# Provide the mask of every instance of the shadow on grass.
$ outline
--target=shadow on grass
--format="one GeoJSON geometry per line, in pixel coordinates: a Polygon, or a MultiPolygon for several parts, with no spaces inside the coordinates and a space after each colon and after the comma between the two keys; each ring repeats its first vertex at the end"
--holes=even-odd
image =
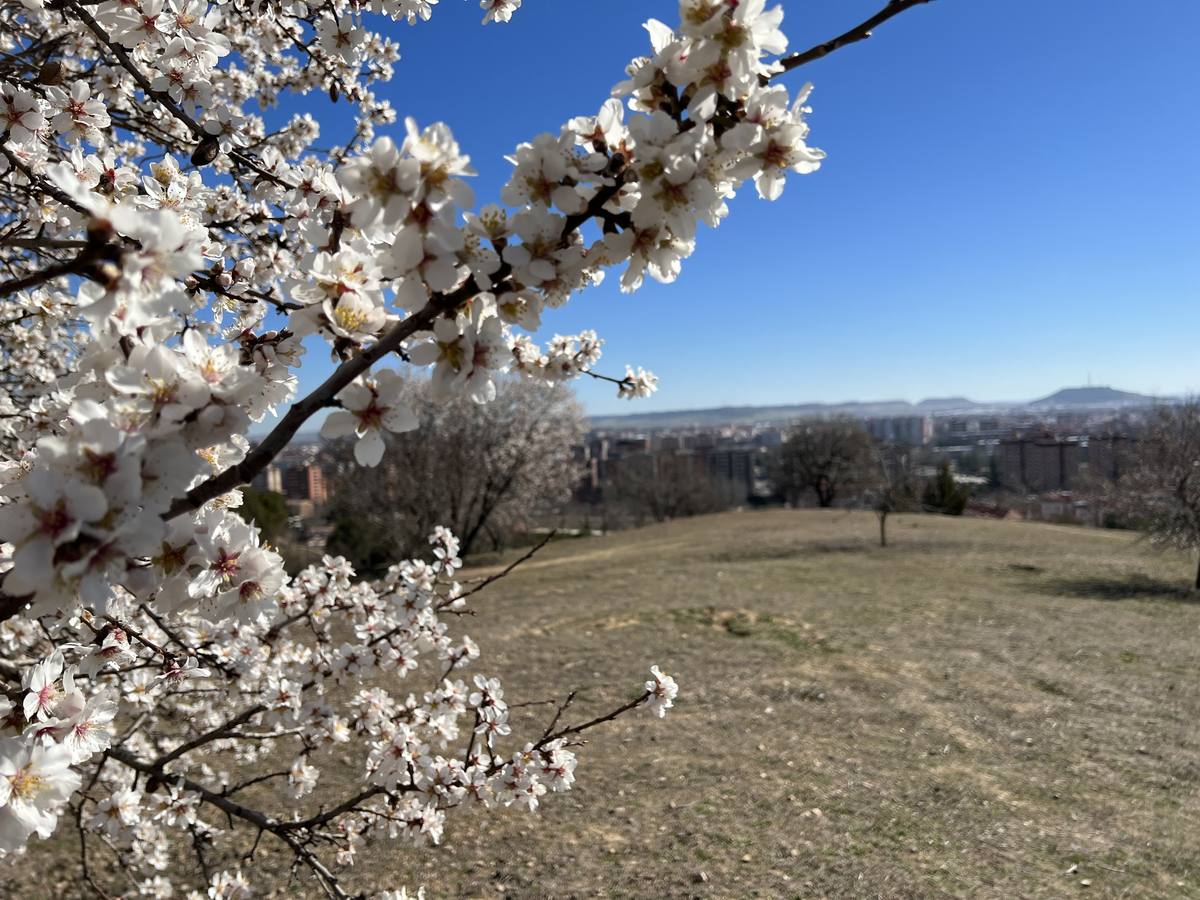
{"type": "Polygon", "coordinates": [[[904,537],[890,539],[887,547],[881,547],[875,537],[865,537],[861,539],[842,541],[835,540],[817,541],[785,547],[753,547],[731,551],[720,551],[709,555],[710,561],[720,563],[742,563],[796,559],[817,559],[824,555],[857,555],[868,556],[910,553],[936,553],[941,549],[938,544],[904,537]]]}
{"type": "Polygon", "coordinates": [[[1053,596],[1065,595],[1107,601],[1117,601],[1142,599],[1181,603],[1200,603],[1200,593],[1178,582],[1161,580],[1138,573],[1120,577],[1065,578],[1042,581],[1035,586],[1040,592],[1053,596]]]}

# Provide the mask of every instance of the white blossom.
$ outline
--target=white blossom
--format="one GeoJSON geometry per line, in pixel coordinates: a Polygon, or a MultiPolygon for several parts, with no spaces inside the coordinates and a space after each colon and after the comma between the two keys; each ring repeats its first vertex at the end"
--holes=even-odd
{"type": "Polygon", "coordinates": [[[651,672],[652,678],[645,683],[645,689],[647,693],[646,706],[652,713],[660,718],[664,716],[667,709],[671,708],[678,693],[678,686],[674,678],[661,672],[658,666],[651,666],[651,672]]]}
{"type": "MultiPolygon", "coordinates": [[[[175,848],[222,843],[249,859],[239,841],[257,828],[293,836],[319,891],[379,839],[438,843],[461,805],[535,810],[576,781],[575,728],[565,721],[527,733],[499,679],[474,672],[488,645],[459,629],[468,605],[458,538],[439,527],[421,558],[397,562],[373,582],[332,556],[289,576],[280,551],[239,514],[240,491],[299,429],[324,413],[323,436],[352,438],[359,465],[381,464],[388,432],[410,431],[418,421],[402,401],[404,378],[429,376],[439,397],[458,394],[489,403],[506,374],[552,383],[583,377],[605,378],[627,400],[650,395],[658,380],[639,365],[607,373],[597,332],[537,336],[542,319],[612,273],[624,292],[678,278],[702,227],[719,227],[738,189],[777,199],[788,175],[814,172],[824,156],[808,144],[808,87],[795,96],[770,80],[786,47],[780,10],[759,0],[682,0],[679,28],[648,22],[649,46],[608,98],[597,96],[559,127],[519,142],[501,191],[477,208],[471,157],[445,122],[416,123],[383,96],[402,53],[388,21],[421,24],[437,9],[434,0],[229,5],[198,0],[106,0],[85,7],[25,1],[9,24],[14,68],[38,77],[0,83],[6,279],[19,286],[0,298],[0,375],[0,579],[15,613],[0,625],[0,853],[19,852],[33,835],[48,836],[70,800],[82,824],[116,850],[130,896],[251,897],[259,870],[214,867],[203,883],[161,876],[175,848]],[[344,810],[309,795],[332,789],[329,765],[352,771],[364,793],[344,810]],[[274,108],[319,94],[347,110],[344,127],[305,111],[279,117],[274,108]],[[313,388],[302,365],[329,354],[336,368],[313,388]],[[274,410],[283,417],[266,438],[249,435],[274,410]],[[52,66],[29,47],[54,47],[52,66]]],[[[664,714],[677,698],[677,682],[654,667],[643,698],[617,708],[664,714]]],[[[482,0],[484,22],[509,22],[520,0],[482,0]]],[[[520,85],[495,102],[523,102],[520,85]]]]}
{"type": "Polygon", "coordinates": [[[338,396],[342,409],[330,413],[322,427],[322,435],[330,439],[354,434],[357,439],[355,446],[355,458],[361,465],[374,466],[382,459],[385,447],[383,436],[384,430],[400,434],[414,429],[419,425],[416,416],[401,400],[403,378],[393,370],[382,370],[374,376],[348,386],[338,396]]]}

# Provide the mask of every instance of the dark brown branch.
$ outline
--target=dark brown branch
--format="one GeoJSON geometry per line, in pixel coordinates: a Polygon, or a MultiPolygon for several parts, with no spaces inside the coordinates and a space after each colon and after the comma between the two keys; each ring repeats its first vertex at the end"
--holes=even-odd
{"type": "Polygon", "coordinates": [[[159,757],[152,765],[160,770],[169,763],[191,751],[225,736],[239,725],[247,722],[260,713],[265,711],[266,707],[261,704],[257,704],[248,708],[236,716],[228,720],[221,725],[192,739],[180,745],[173,750],[159,757]]]}
{"type": "MultiPolygon", "coordinates": [[[[22,612],[33,598],[33,594],[29,594],[18,596],[10,595],[0,590],[0,621],[4,621],[22,612]]],[[[3,581],[0,579],[0,588],[2,588],[3,581]]]]}
{"type": "MultiPolygon", "coordinates": [[[[70,10],[116,58],[124,69],[128,71],[147,96],[160,104],[175,118],[184,125],[197,139],[199,147],[204,147],[217,139],[209,133],[164,91],[155,90],[147,77],[133,61],[124,47],[114,41],[90,13],[76,0],[60,0],[63,7],[70,10]]],[[[228,154],[234,161],[254,171],[262,177],[283,187],[291,189],[296,187],[257,164],[250,155],[233,148],[228,154]]]]}
{"type": "Polygon", "coordinates": [[[0,141],[0,152],[12,167],[21,173],[30,184],[62,204],[82,214],[90,216],[90,212],[84,207],[49,181],[34,174],[30,168],[11,152],[4,142],[0,141]]]}
{"type": "Polygon", "coordinates": [[[281,770],[253,777],[234,785],[225,788],[220,794],[224,796],[229,796],[246,789],[253,785],[277,778],[282,777],[286,777],[290,775],[290,770],[281,770]]]}
{"type": "Polygon", "coordinates": [[[165,92],[155,90],[149,80],[133,62],[125,48],[113,40],[90,13],[74,0],[61,0],[62,6],[70,10],[116,58],[124,69],[129,72],[148,97],[158,102],[189,129],[197,138],[202,139],[208,136],[200,124],[193,119],[165,92]]]}
{"type": "Polygon", "coordinates": [[[445,605],[464,599],[480,591],[508,575],[519,566],[526,562],[550,542],[557,535],[557,529],[553,529],[545,537],[519,558],[514,561],[501,571],[484,579],[478,584],[459,596],[446,599],[445,605]]]}
{"type": "Polygon", "coordinates": [[[780,60],[785,73],[817,60],[841,48],[869,38],[873,30],[890,19],[912,8],[933,1],[931,0],[890,0],[886,6],[874,15],[839,36],[804,51],[787,56],[780,60]]]}
{"type": "Polygon", "coordinates": [[[580,724],[567,727],[555,732],[544,735],[533,747],[539,749],[550,743],[563,737],[582,732],[603,723],[611,721],[623,714],[638,707],[647,701],[651,695],[651,691],[646,691],[634,699],[606,714],[580,724]]]}
{"type": "MultiPolygon", "coordinates": [[[[312,870],[329,896],[341,898],[347,896],[338,884],[337,879],[316,856],[289,832],[296,830],[297,823],[283,823],[269,817],[261,812],[214,792],[187,778],[166,773],[160,764],[146,762],[122,748],[113,748],[108,751],[108,756],[139,772],[159,781],[179,784],[184,788],[199,795],[203,801],[215,806],[232,818],[237,818],[255,825],[262,831],[270,832],[289,847],[299,860],[312,870]]],[[[383,790],[376,789],[368,797],[383,790]]],[[[320,820],[320,816],[308,821],[320,820]]],[[[339,808],[338,815],[345,811],[339,808]]]]}
{"type": "MultiPolygon", "coordinates": [[[[370,348],[343,363],[324,383],[303,399],[294,404],[266,438],[240,462],[194,488],[172,505],[166,514],[168,519],[197,509],[210,500],[239,486],[248,483],[278,455],[310,417],[323,408],[331,405],[336,395],[356,378],[370,369],[373,364],[392,352],[400,350],[403,342],[417,332],[430,329],[437,316],[453,311],[481,291],[472,277],[461,287],[449,294],[436,294],[422,310],[402,321],[370,348]]],[[[600,214],[603,208],[619,191],[622,179],[618,172],[613,184],[602,187],[591,199],[584,211],[567,217],[561,234],[560,245],[565,246],[574,232],[584,223],[600,214]]],[[[493,277],[493,290],[499,294],[499,286],[509,275],[511,270],[505,262],[493,277]]],[[[624,163],[614,156],[618,164],[624,163]]]]}
{"type": "Polygon", "coordinates": [[[0,239],[0,247],[14,247],[23,249],[40,250],[79,249],[87,246],[87,242],[82,240],[58,240],[38,237],[26,238],[11,237],[0,239]]]}
{"type": "Polygon", "coordinates": [[[329,810],[301,821],[280,823],[280,828],[288,830],[310,830],[321,826],[354,809],[362,803],[379,795],[387,792],[383,787],[376,786],[366,789],[357,795],[329,810]]]}
{"type": "Polygon", "coordinates": [[[576,696],[577,691],[571,691],[562,703],[558,707],[555,714],[543,733],[542,739],[546,739],[554,730],[561,718],[563,714],[572,704],[576,696]]]}
{"type": "Polygon", "coordinates": [[[171,518],[197,509],[210,500],[250,481],[272,461],[313,414],[331,404],[337,394],[380,359],[400,347],[401,343],[416,332],[429,329],[441,310],[440,305],[432,301],[424,309],[401,322],[370,348],[343,363],[322,384],[306,397],[294,404],[266,438],[240,462],[194,488],[171,506],[166,517],[171,518]]]}
{"type": "Polygon", "coordinates": [[[77,257],[5,282],[0,282],[0,297],[38,286],[65,276],[84,274],[85,270],[85,264],[82,257],[77,257]]]}
{"type": "Polygon", "coordinates": [[[232,816],[252,823],[266,830],[274,832],[278,826],[277,822],[260,812],[207,789],[198,783],[182,776],[178,776],[165,772],[160,765],[142,760],[123,748],[117,747],[108,751],[109,757],[139,772],[164,783],[178,783],[187,790],[199,794],[203,800],[232,816]]]}

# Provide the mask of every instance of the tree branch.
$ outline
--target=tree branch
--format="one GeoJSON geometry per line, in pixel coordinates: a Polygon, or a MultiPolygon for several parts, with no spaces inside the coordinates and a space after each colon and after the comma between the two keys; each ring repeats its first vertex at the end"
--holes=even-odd
{"type": "MultiPolygon", "coordinates": [[[[148,763],[120,747],[108,750],[108,756],[135,770],[160,781],[179,783],[182,787],[199,795],[202,800],[218,808],[232,818],[237,818],[255,825],[262,831],[270,832],[289,847],[302,862],[314,873],[329,896],[341,898],[348,897],[338,884],[336,876],[306,847],[290,833],[301,827],[308,827],[307,823],[284,823],[267,816],[261,812],[208,789],[185,777],[172,775],[164,772],[161,763],[148,763]]],[[[383,792],[383,788],[376,788],[361,795],[356,800],[383,792]]],[[[318,816],[306,821],[321,823],[328,820],[318,816]]],[[[346,810],[339,807],[330,812],[339,815],[346,810]]]]}
{"type": "Polygon", "coordinates": [[[621,715],[645,703],[651,696],[650,691],[645,691],[634,699],[606,714],[580,724],[567,727],[555,732],[546,734],[534,745],[534,749],[540,749],[549,743],[566,736],[579,733],[606,722],[614,720],[621,715]]]}
{"type": "MultiPolygon", "coordinates": [[[[278,455],[313,414],[332,403],[335,396],[356,378],[389,353],[399,350],[403,342],[417,332],[430,329],[438,316],[456,309],[481,291],[473,277],[452,293],[434,295],[423,309],[402,321],[370,348],[343,363],[329,378],[305,398],[295,403],[265,439],[241,461],[197,486],[171,505],[165,518],[170,519],[199,508],[206,502],[250,481],[278,455]]],[[[560,238],[560,246],[566,246],[572,234],[584,223],[601,214],[603,207],[619,192],[622,181],[621,172],[614,171],[614,184],[604,186],[591,198],[584,211],[567,217],[560,238]]],[[[494,275],[492,290],[499,294],[499,287],[512,271],[505,262],[494,275]]],[[[619,155],[614,155],[612,168],[617,169],[625,164],[619,155]]]]}
{"type": "Polygon", "coordinates": [[[266,438],[240,462],[233,465],[189,491],[187,495],[172,504],[165,518],[169,519],[197,509],[210,500],[251,480],[279,454],[309,418],[321,409],[331,404],[337,394],[380,359],[400,347],[401,343],[416,332],[429,329],[443,307],[435,298],[424,309],[402,321],[370,348],[344,362],[317,388],[307,396],[293,405],[266,438]]]}
{"type": "Polygon", "coordinates": [[[557,529],[553,529],[546,536],[523,555],[511,563],[500,572],[489,576],[466,592],[456,597],[452,598],[451,602],[462,600],[480,591],[508,575],[519,566],[527,561],[551,541],[557,533],[557,529]]]}
{"type": "MultiPolygon", "coordinates": [[[[198,149],[206,147],[206,142],[216,142],[216,136],[209,133],[177,103],[166,92],[155,90],[147,77],[135,64],[123,46],[115,42],[91,14],[75,0],[60,0],[62,6],[70,10],[116,58],[124,69],[128,71],[147,96],[160,104],[175,118],[184,125],[198,139],[198,149]]],[[[227,151],[230,158],[270,181],[290,189],[296,187],[257,164],[251,156],[235,148],[227,151]]]]}
{"type": "MultiPolygon", "coordinates": [[[[889,0],[887,5],[874,15],[842,34],[807,50],[790,55],[780,60],[784,72],[790,71],[822,58],[835,51],[849,45],[869,38],[874,29],[896,16],[912,8],[933,1],[931,0],[889,0]]],[[[766,78],[764,83],[772,79],[766,78]]]]}

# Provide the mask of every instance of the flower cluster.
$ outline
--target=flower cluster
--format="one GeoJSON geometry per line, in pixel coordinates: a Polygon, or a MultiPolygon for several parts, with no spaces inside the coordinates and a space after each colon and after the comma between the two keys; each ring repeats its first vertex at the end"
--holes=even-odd
{"type": "MultiPolygon", "coordinates": [[[[464,612],[457,538],[440,528],[430,537],[431,558],[397,564],[377,583],[356,582],[346,560],[330,557],[274,588],[253,616],[221,606],[212,621],[160,609],[122,593],[101,617],[85,613],[58,625],[61,637],[49,654],[28,667],[15,703],[0,699],[0,851],[19,849],[32,834],[49,837],[81,783],[81,771],[103,750],[119,765],[92,767],[87,796],[76,801],[81,830],[114,847],[127,869],[145,874],[148,896],[166,895],[161,872],[169,863],[175,832],[201,833],[214,844],[223,836],[215,814],[246,815],[240,792],[261,780],[254,772],[271,753],[291,760],[269,778],[286,779],[287,796],[297,801],[319,792],[321,768],[356,756],[367,786],[340,816],[315,813],[281,827],[290,835],[327,825],[339,865],[351,865],[361,844],[374,837],[437,843],[448,811],[467,802],[536,809],[542,796],[571,789],[576,761],[566,739],[580,728],[560,728],[505,752],[512,731],[501,682],[478,674],[468,683],[456,674],[479,658],[479,648],[468,636],[453,636],[440,616],[464,612]],[[154,715],[186,726],[154,733],[140,724],[154,715]],[[136,723],[117,739],[114,723],[119,714],[136,723]],[[234,707],[207,700],[214,693],[236,698],[234,707]],[[416,685],[434,673],[433,687],[421,691],[416,685]]],[[[46,634],[24,615],[0,625],[0,639],[9,656],[29,656],[48,646],[46,634]]],[[[633,702],[661,715],[660,692],[648,688],[633,702]]],[[[237,881],[245,876],[227,872],[220,877],[237,881]]],[[[281,808],[275,820],[290,819],[281,808]]]]}
{"type": "MultiPolygon", "coordinates": [[[[641,367],[614,378],[599,371],[603,341],[592,331],[535,340],[543,314],[616,271],[623,291],[675,279],[695,248],[698,225],[718,226],[737,190],[750,183],[767,200],[780,196],[787,174],[815,171],[823,155],[807,145],[807,87],[794,99],[773,79],[785,48],[780,11],[759,0],[681,0],[679,31],[649,21],[650,54],[634,61],[601,108],[517,146],[498,202],[476,208],[470,161],[447,126],[398,119],[372,87],[390,78],[399,49],[374,23],[428,20],[437,0],[332,1],[324,4],[208,3],[203,0],[28,1],[0,8],[0,158],[4,272],[0,288],[0,534],[0,723],[0,850],[18,851],[32,835],[48,835],[69,804],[83,831],[98,832],[157,897],[174,829],[213,838],[232,820],[273,833],[330,892],[337,879],[306,847],[330,843],[342,865],[374,834],[438,840],[447,811],[470,800],[532,808],[575,778],[570,727],[504,748],[512,729],[499,683],[457,674],[480,654],[471,639],[453,636],[438,613],[461,611],[456,541],[443,531],[433,537],[433,561],[400,563],[378,584],[356,581],[344,560],[329,559],[289,580],[280,555],[238,513],[240,490],[314,414],[327,412],[326,436],[355,436],[358,463],[379,464],[386,432],[411,431],[417,420],[400,399],[402,375],[381,361],[429,372],[437,396],[461,395],[486,404],[505,373],[554,383],[583,376],[609,380],[624,399],[650,395],[658,381],[641,367]],[[277,747],[296,751],[276,776],[295,803],[321,790],[321,762],[352,744],[363,751],[364,794],[308,816],[249,816],[235,798],[277,747]],[[320,125],[306,114],[269,129],[263,115],[283,94],[315,91],[352,105],[356,127],[343,145],[319,151],[320,125]],[[307,396],[297,397],[304,340],[324,341],[338,368],[307,396]],[[396,691],[425,664],[439,675],[420,690],[396,691]],[[246,434],[273,413],[281,418],[258,447],[246,434]]],[[[660,715],[674,703],[676,684],[657,670],[635,702],[660,715]]],[[[206,885],[210,896],[238,896],[245,875],[229,869],[206,885]]],[[[485,22],[508,22],[521,0],[482,0],[485,22]]]]}

